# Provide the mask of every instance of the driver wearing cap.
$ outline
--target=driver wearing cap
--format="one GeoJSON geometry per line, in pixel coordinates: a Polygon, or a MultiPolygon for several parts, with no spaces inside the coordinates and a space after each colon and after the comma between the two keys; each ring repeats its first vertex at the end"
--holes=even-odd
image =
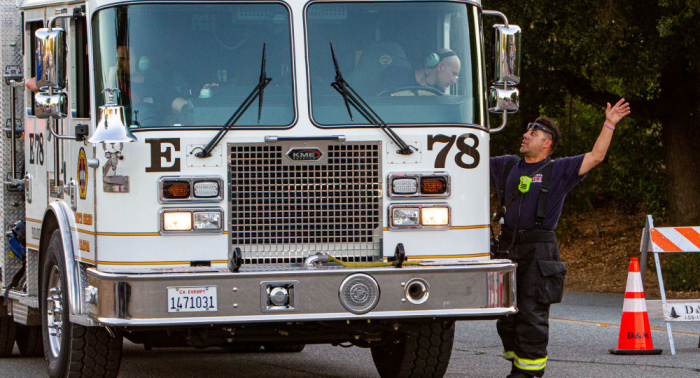
{"type": "Polygon", "coordinates": [[[429,87],[439,92],[444,93],[451,85],[456,83],[461,69],[461,61],[454,51],[447,49],[441,49],[436,52],[429,54],[418,69],[412,70],[406,68],[398,67],[385,70],[381,77],[382,84],[380,93],[394,93],[402,88],[429,87]]]}

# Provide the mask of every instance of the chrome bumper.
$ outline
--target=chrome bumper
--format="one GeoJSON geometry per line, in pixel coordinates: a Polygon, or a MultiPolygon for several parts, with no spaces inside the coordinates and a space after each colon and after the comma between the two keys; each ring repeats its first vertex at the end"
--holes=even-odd
{"type": "Polygon", "coordinates": [[[178,272],[108,273],[91,268],[87,270],[89,290],[97,295],[93,303],[88,305],[88,318],[98,324],[123,327],[130,326],[162,326],[233,323],[286,322],[367,319],[406,319],[426,317],[446,317],[461,320],[488,318],[515,313],[515,264],[508,260],[493,260],[472,262],[444,262],[423,264],[419,266],[371,268],[341,268],[327,267],[306,269],[299,267],[281,269],[277,267],[244,267],[237,273],[212,268],[178,272]],[[347,311],[339,301],[339,287],[344,279],[353,273],[364,273],[374,278],[379,285],[380,297],[377,306],[366,314],[356,315],[347,311]],[[218,303],[216,312],[168,312],[167,287],[217,286],[218,303]],[[262,282],[296,282],[295,297],[297,308],[293,311],[266,311],[261,294],[262,282]],[[420,278],[430,285],[429,299],[421,304],[414,304],[407,300],[404,286],[413,278],[420,278]]]}

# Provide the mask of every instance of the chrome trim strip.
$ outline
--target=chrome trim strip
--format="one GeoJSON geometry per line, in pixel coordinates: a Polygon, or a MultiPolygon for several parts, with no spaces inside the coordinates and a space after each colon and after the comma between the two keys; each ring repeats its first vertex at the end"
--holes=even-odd
{"type": "Polygon", "coordinates": [[[435,265],[403,266],[399,271],[396,267],[360,268],[325,267],[308,269],[304,268],[297,269],[266,271],[246,271],[242,270],[236,273],[226,272],[220,272],[166,273],[151,273],[139,274],[109,273],[97,270],[92,267],[87,269],[87,276],[102,280],[115,282],[126,281],[164,281],[176,279],[212,279],[230,277],[230,278],[265,277],[267,281],[277,281],[271,276],[308,275],[318,274],[322,275],[337,272],[347,275],[355,273],[363,273],[375,275],[382,273],[413,272],[420,273],[459,269],[468,272],[514,272],[517,265],[509,260],[496,260],[461,262],[447,261],[437,261],[435,265]]]}
{"type": "Polygon", "coordinates": [[[167,319],[136,319],[128,320],[116,318],[96,318],[97,322],[103,325],[118,326],[163,326],[234,323],[256,323],[309,321],[353,320],[376,319],[393,319],[431,317],[439,317],[460,318],[460,320],[466,320],[471,317],[485,317],[509,315],[517,312],[516,307],[473,309],[451,310],[407,311],[373,312],[361,315],[354,315],[350,313],[308,314],[298,315],[294,314],[251,316],[211,317],[167,319]]]}

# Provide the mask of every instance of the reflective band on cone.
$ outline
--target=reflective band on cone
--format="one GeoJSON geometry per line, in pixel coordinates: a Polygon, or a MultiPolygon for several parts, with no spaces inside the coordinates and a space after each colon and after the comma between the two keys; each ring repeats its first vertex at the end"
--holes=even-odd
{"type": "Polygon", "coordinates": [[[613,354],[629,355],[648,354],[662,354],[662,349],[654,349],[648,316],[639,266],[638,258],[632,258],[630,265],[621,321],[618,348],[609,350],[613,354]]]}

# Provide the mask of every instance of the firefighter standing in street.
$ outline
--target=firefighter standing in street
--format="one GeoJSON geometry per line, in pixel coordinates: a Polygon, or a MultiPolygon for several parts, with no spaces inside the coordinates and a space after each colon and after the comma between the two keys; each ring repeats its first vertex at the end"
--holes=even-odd
{"type": "Polygon", "coordinates": [[[560,258],[559,248],[554,231],[561,213],[566,194],[584,179],[586,173],[602,161],[608,149],[617,123],[631,112],[628,104],[622,98],[613,107],[608,103],[606,111],[606,120],[592,151],[582,155],[552,160],[550,156],[560,141],[561,136],[555,122],[547,118],[539,118],[529,124],[520,148],[523,159],[510,155],[490,158],[490,174],[491,186],[498,191],[499,210],[495,217],[497,221],[504,220],[494,254],[498,258],[508,258],[517,263],[517,301],[519,312],[501,319],[497,323],[498,332],[504,347],[504,357],[512,362],[510,377],[543,377],[547,359],[547,347],[549,335],[549,310],[551,304],[561,302],[566,269],[560,258]]]}

